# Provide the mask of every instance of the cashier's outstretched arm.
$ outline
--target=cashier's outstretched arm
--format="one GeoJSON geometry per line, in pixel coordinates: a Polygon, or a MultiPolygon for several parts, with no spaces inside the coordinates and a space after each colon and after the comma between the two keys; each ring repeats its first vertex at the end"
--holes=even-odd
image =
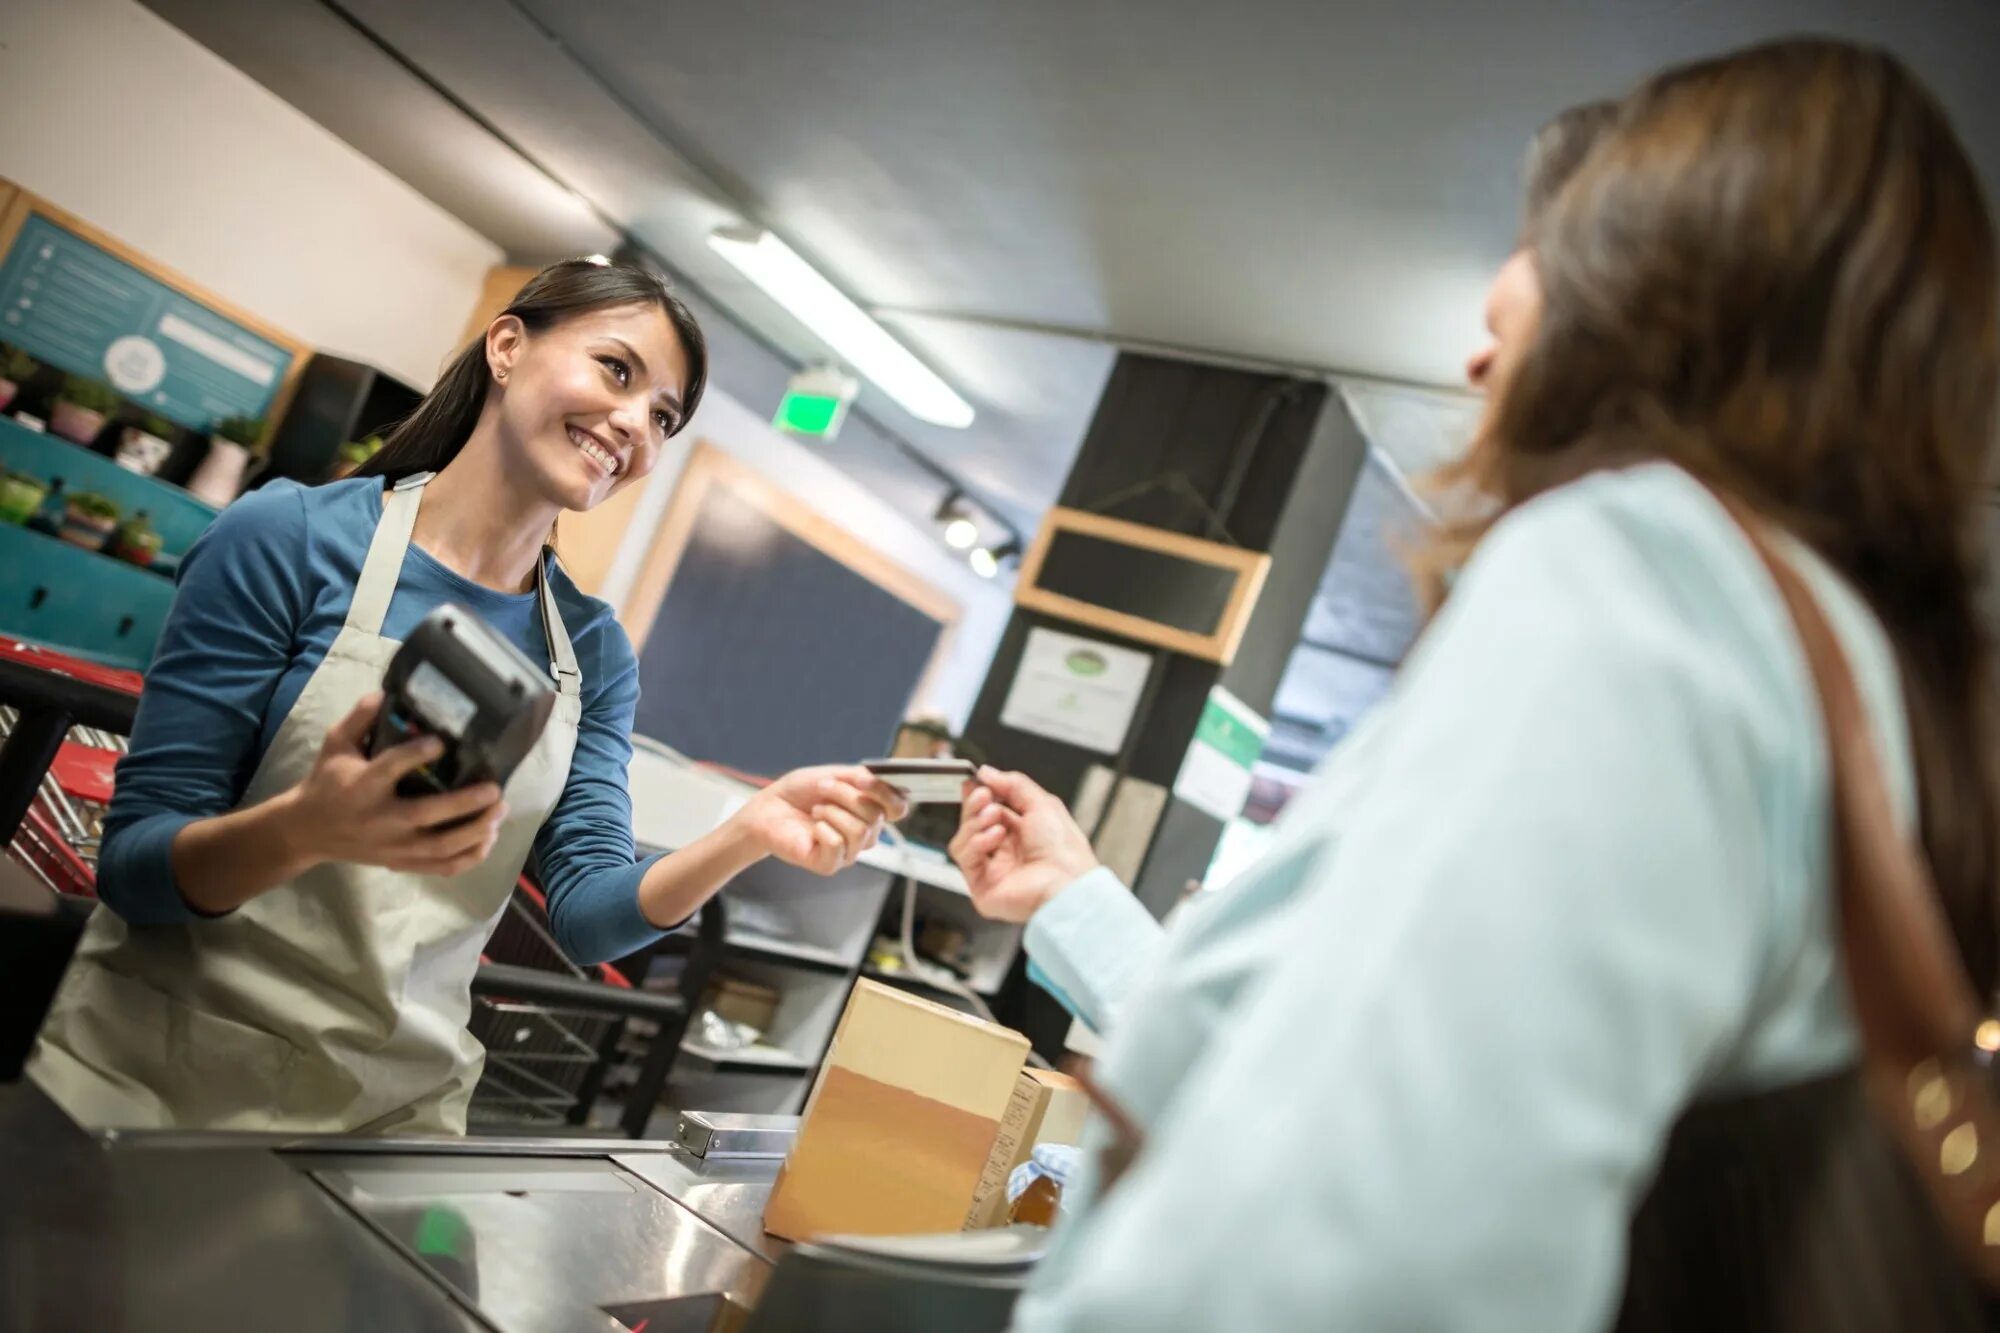
{"type": "Polygon", "coordinates": [[[686,920],[731,878],[767,856],[824,876],[853,864],[860,853],[875,845],[885,824],[906,817],[909,808],[903,796],[860,766],[828,766],[796,770],[767,785],[717,829],[647,868],[639,884],[640,909],[648,921],[664,929],[686,920]]]}

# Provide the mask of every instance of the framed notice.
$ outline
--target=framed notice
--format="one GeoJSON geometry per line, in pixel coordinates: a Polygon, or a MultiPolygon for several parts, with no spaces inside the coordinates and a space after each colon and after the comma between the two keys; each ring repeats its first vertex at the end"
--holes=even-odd
{"type": "Polygon", "coordinates": [[[0,339],[65,372],[106,381],[128,400],[188,428],[203,432],[230,416],[274,420],[283,413],[310,347],[227,303],[78,218],[9,183],[0,180],[0,339]]]}
{"type": "Polygon", "coordinates": [[[1000,716],[1002,725],[1106,755],[1121,751],[1153,664],[1153,654],[1037,626],[1030,631],[1000,716]]]}

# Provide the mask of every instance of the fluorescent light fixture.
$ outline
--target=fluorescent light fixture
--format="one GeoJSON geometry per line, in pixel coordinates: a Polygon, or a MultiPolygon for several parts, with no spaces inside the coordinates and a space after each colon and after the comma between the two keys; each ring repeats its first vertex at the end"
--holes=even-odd
{"type": "Polygon", "coordinates": [[[982,578],[990,579],[996,576],[999,567],[997,559],[992,551],[985,548],[979,548],[972,551],[968,557],[972,570],[982,578]]]}
{"type": "Polygon", "coordinates": [[[711,232],[709,246],[806,326],[852,367],[919,419],[941,426],[963,429],[974,421],[974,408],[859,307],[772,233],[754,228],[726,227],[711,232]]]}

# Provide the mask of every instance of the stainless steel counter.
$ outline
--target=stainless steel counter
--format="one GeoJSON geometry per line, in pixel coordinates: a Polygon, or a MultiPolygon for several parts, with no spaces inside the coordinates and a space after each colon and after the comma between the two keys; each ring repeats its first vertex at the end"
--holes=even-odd
{"type": "Polygon", "coordinates": [[[693,1329],[721,1299],[753,1304],[782,1245],[762,1236],[760,1218],[778,1162],[695,1158],[667,1144],[595,1140],[359,1140],[261,1135],[90,1134],[74,1126],[30,1084],[0,1086],[0,1333],[89,1328],[98,1333],[143,1329],[263,1330],[501,1330],[505,1333],[609,1333],[627,1327],[607,1309],[681,1301],[693,1329]]]}

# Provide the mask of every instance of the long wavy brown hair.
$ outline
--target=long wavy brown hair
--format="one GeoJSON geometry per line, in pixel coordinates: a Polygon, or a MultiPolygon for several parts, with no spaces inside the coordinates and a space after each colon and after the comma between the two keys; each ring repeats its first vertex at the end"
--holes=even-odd
{"type": "Polygon", "coordinates": [[[1895,644],[1913,737],[1924,844],[1969,971],[1990,994],[2000,953],[1995,903],[2000,861],[1989,647],[1974,600],[1984,560],[1977,518],[1990,473],[1999,371],[1994,230],[1977,177],[1944,112],[1906,68],[1887,53],[1827,40],[1790,40],[1668,71],[1636,90],[1528,230],[1544,298],[1540,321],[1467,456],[1440,480],[1454,494],[1479,496],[1478,516],[1446,527],[1419,567],[1432,593],[1506,511],[1586,473],[1645,460],[1667,460],[1751,505],[1813,547],[1864,596],[1895,644]]]}

